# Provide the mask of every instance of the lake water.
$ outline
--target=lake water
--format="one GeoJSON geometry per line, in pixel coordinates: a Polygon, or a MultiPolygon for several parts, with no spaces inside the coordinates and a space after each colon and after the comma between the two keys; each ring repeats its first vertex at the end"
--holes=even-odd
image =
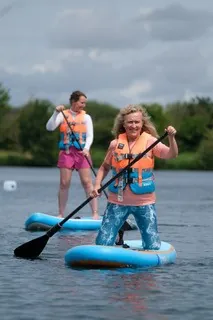
{"type": "MultiPolygon", "coordinates": [[[[213,206],[213,172],[156,171],[158,220],[161,240],[170,242],[175,248],[177,252],[177,259],[176,264],[148,270],[74,270],[65,266],[64,261],[64,255],[69,248],[81,244],[94,243],[97,232],[77,232],[68,234],[56,233],[49,241],[42,254],[40,259],[32,261],[18,259],[13,256],[13,250],[19,245],[39,236],[44,233],[31,233],[24,230],[24,222],[32,212],[43,212],[57,215],[57,196],[59,177],[58,169],[0,167],[0,233],[1,237],[0,256],[0,320],[56,320],[84,319],[89,320],[128,319],[183,320],[213,319],[212,301],[213,279],[213,252],[212,248],[213,206]],[[15,180],[17,184],[17,190],[12,192],[5,192],[2,185],[5,180],[15,180]]],[[[69,213],[85,200],[85,196],[80,186],[77,174],[74,174],[67,211],[69,213]]],[[[130,231],[125,233],[125,239],[140,239],[139,231],[130,231]]],[[[106,201],[103,195],[99,201],[100,213],[105,209],[106,201]]],[[[88,206],[81,210],[81,216],[91,214],[88,206]]]]}

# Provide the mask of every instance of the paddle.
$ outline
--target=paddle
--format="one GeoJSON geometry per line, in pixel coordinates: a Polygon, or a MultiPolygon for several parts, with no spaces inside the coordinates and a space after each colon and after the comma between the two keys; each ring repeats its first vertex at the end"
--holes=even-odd
{"type": "MultiPolygon", "coordinates": [[[[32,259],[38,257],[43,250],[47,243],[50,237],[51,237],[57,232],[61,229],[62,225],[87,204],[94,198],[90,196],[89,198],[88,198],[80,205],[66,217],[59,223],[55,225],[47,231],[47,233],[40,237],[27,242],[21,245],[14,250],[14,255],[17,257],[32,259]]],[[[99,194],[101,192],[107,187],[115,180],[123,174],[123,172],[130,168],[131,166],[139,160],[169,134],[166,131],[163,135],[152,144],[144,151],[136,156],[131,162],[118,173],[114,176],[105,184],[98,190],[99,194]]]]}
{"type": "MultiPolygon", "coordinates": [[[[71,127],[69,122],[68,121],[66,116],[63,111],[62,109],[61,112],[62,113],[64,118],[67,123],[68,126],[74,138],[78,144],[80,150],[83,151],[83,149],[79,141],[79,140],[73,131],[71,127]]],[[[96,173],[89,159],[85,154],[84,156],[88,163],[95,177],[96,177],[96,173]]],[[[108,197],[106,192],[104,189],[104,193],[106,197],[107,199],[108,197]]]]}

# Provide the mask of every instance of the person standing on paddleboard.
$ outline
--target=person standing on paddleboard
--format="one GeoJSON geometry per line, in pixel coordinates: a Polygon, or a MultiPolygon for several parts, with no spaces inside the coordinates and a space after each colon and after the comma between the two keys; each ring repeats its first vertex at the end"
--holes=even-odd
{"type": "MultiPolygon", "coordinates": [[[[155,202],[156,202],[154,177],[153,173],[155,157],[166,159],[175,158],[178,154],[178,148],[175,137],[176,131],[174,127],[168,126],[166,130],[168,134],[169,147],[161,142],[155,146],[143,157],[132,165],[128,170],[124,170],[123,174],[109,185],[108,203],[103,217],[102,224],[96,239],[96,244],[110,246],[114,244],[118,231],[131,213],[134,216],[142,237],[142,247],[146,250],[158,250],[161,244],[158,229],[155,202]]],[[[110,144],[105,158],[97,173],[94,189],[91,194],[92,198],[100,195],[98,191],[104,178],[105,178],[110,170],[114,176],[131,162],[136,156],[142,152],[157,140],[158,136],[156,129],[145,109],[139,105],[130,105],[120,110],[115,120],[113,131],[115,138],[110,144]]]]}
{"type": "MultiPolygon", "coordinates": [[[[60,185],[58,195],[59,213],[59,217],[63,218],[68,198],[68,194],[73,170],[77,170],[79,174],[82,185],[87,195],[89,195],[93,189],[93,186],[91,174],[91,170],[92,162],[89,151],[93,141],[93,123],[91,117],[84,110],[86,106],[87,97],[82,91],[74,91],[70,97],[70,109],[65,110],[64,105],[58,105],[53,114],[46,124],[46,129],[49,131],[54,131],[58,126],[60,129],[60,134],[59,149],[60,149],[57,166],[60,170],[60,185]]],[[[90,203],[92,211],[92,215],[93,219],[99,219],[97,199],[94,198],[90,203]]]]}

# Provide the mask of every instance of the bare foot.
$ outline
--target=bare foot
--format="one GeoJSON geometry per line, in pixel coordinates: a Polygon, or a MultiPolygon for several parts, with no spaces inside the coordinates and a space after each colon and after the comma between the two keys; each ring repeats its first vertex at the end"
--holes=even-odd
{"type": "Polygon", "coordinates": [[[56,216],[59,218],[63,218],[63,216],[61,215],[56,216]]]}
{"type": "Polygon", "coordinates": [[[100,218],[98,214],[99,213],[94,213],[92,217],[94,220],[99,220],[100,218]]]}

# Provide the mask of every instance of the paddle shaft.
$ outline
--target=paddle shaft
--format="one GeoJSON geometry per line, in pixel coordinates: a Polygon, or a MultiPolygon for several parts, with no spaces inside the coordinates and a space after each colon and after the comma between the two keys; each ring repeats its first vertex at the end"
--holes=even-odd
{"type": "MultiPolygon", "coordinates": [[[[71,132],[75,139],[78,144],[79,147],[82,152],[83,150],[83,149],[80,143],[78,138],[77,138],[70,125],[65,114],[64,113],[62,109],[61,111],[66,122],[68,126],[71,131],[71,132]]],[[[96,173],[90,161],[86,155],[84,155],[84,156],[88,163],[95,177],[96,177],[96,173]]],[[[108,196],[106,192],[104,190],[104,193],[106,197],[107,199],[108,197],[108,196]]]]}
{"type": "MultiPolygon", "coordinates": [[[[98,190],[99,193],[103,191],[106,188],[115,180],[118,178],[128,169],[134,164],[138,161],[147,153],[153,148],[168,135],[168,132],[167,131],[159,138],[144,151],[136,156],[131,162],[118,173],[114,176],[107,182],[98,190]]],[[[57,231],[59,231],[63,224],[68,220],[76,213],[80,210],[94,198],[90,196],[89,198],[88,198],[80,205],[66,217],[59,223],[57,224],[47,231],[47,235],[48,237],[52,237],[57,231]]]]}

